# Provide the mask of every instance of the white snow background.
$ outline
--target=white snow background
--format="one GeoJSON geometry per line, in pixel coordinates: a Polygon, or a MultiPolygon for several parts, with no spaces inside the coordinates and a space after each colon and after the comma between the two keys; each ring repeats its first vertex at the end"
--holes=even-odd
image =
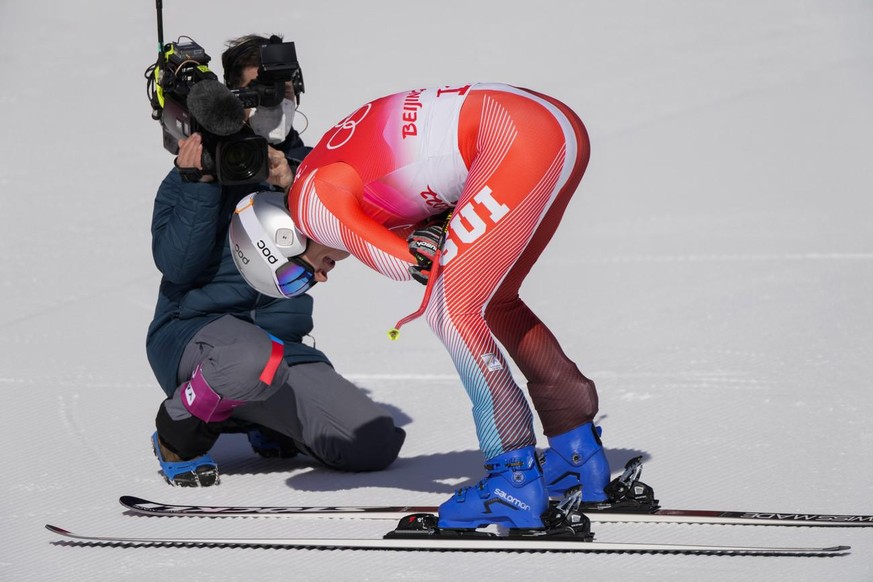
{"type": "MultiPolygon", "coordinates": [[[[249,32],[280,32],[296,43],[307,86],[301,109],[310,121],[303,138],[311,145],[336,121],[369,99],[410,88],[478,81],[501,81],[542,91],[567,102],[584,119],[592,139],[592,161],[557,235],[521,291],[599,388],[604,441],[615,473],[629,456],[644,455],[644,475],[666,507],[873,514],[873,373],[873,3],[861,0],[619,1],[445,0],[431,3],[389,0],[315,2],[167,0],[164,7],[165,41],[188,34],[206,48],[218,73],[224,40],[249,32]]],[[[811,546],[852,545],[850,556],[827,558],[601,554],[521,554],[92,546],[68,545],[42,527],[48,522],[80,533],[140,536],[381,536],[391,522],[275,518],[181,519],[125,516],[116,499],[125,493],[177,504],[436,504],[483,475],[467,399],[446,353],[421,320],[408,325],[395,343],[384,332],[420,303],[421,286],[391,282],[347,260],[316,290],[316,341],[342,372],[390,408],[409,434],[400,459],[385,472],[342,475],[300,460],[259,460],[240,436],[223,436],[213,451],[223,475],[220,487],[176,490],[163,482],[148,442],[162,394],[145,360],[144,341],[160,278],[151,260],[149,228],[154,191],[172,163],[146,101],[144,70],[157,56],[155,4],[152,0],[1,0],[0,61],[5,82],[0,93],[0,148],[2,311],[0,315],[0,579],[5,580],[592,580],[873,580],[873,530],[672,525],[595,525],[598,540],[811,546]]]]}

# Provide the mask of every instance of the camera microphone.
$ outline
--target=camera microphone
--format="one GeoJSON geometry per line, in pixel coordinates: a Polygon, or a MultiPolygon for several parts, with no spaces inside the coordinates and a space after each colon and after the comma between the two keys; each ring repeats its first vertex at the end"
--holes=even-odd
{"type": "Polygon", "coordinates": [[[244,125],[245,115],[242,102],[223,84],[215,80],[203,80],[193,85],[187,97],[187,104],[190,112],[203,128],[209,132],[219,136],[230,136],[240,131],[244,125]]]}

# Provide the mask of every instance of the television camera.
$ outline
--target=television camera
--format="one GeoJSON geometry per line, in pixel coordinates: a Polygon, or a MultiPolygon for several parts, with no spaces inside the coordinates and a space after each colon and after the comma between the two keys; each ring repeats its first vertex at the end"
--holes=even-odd
{"type": "MultiPolygon", "coordinates": [[[[175,155],[179,153],[179,141],[199,131],[203,142],[202,171],[182,169],[183,180],[195,181],[205,174],[215,176],[219,183],[226,185],[260,183],[269,176],[268,140],[255,134],[245,122],[245,109],[255,107],[272,107],[281,104],[287,82],[291,82],[297,101],[305,89],[293,42],[284,42],[277,36],[271,37],[268,43],[260,44],[260,64],[257,77],[245,88],[228,89],[208,67],[211,58],[199,44],[189,37],[182,36],[175,42],[163,43],[162,2],[157,0],[159,53],[157,61],[146,69],[147,91],[152,110],[152,118],[161,122],[164,149],[175,155]]],[[[233,63],[234,55],[229,54],[228,62],[233,63]]]]}

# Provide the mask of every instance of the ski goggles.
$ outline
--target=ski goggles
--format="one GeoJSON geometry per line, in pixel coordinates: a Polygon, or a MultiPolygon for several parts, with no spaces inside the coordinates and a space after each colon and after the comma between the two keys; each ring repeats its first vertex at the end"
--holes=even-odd
{"type": "Polygon", "coordinates": [[[293,297],[304,293],[310,289],[316,284],[314,268],[301,258],[297,257],[290,257],[286,263],[282,264],[273,270],[274,280],[280,292],[287,297],[293,297]]]}

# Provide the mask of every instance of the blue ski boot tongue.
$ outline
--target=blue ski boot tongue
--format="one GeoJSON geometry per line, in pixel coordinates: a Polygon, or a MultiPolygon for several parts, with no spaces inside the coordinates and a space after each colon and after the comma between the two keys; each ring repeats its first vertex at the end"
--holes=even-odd
{"type": "Polygon", "coordinates": [[[541,516],[548,506],[548,500],[534,446],[508,452],[488,460],[485,465],[488,475],[475,486],[461,489],[439,507],[439,528],[466,529],[484,527],[494,524],[517,529],[543,529],[541,516]]]}

